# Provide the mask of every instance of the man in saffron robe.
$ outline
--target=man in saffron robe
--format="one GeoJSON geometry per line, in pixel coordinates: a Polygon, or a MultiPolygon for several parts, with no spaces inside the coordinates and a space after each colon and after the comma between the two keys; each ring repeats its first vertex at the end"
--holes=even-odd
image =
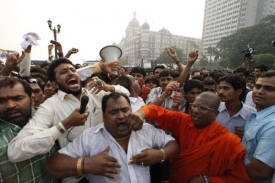
{"type": "Polygon", "coordinates": [[[230,133],[227,129],[219,124],[215,119],[218,114],[219,100],[218,96],[210,92],[204,92],[196,97],[194,103],[190,103],[191,115],[166,109],[159,106],[151,105],[145,106],[132,115],[141,117],[139,119],[153,119],[159,124],[161,128],[172,132],[174,137],[180,145],[180,152],[176,158],[171,161],[170,174],[170,181],[173,183],[226,183],[242,183],[251,182],[246,172],[244,162],[245,154],[245,150],[241,143],[239,138],[235,135],[230,133]]]}

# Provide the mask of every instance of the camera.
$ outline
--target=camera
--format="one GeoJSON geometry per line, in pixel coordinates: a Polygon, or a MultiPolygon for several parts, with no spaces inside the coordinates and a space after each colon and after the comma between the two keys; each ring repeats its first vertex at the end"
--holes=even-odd
{"type": "Polygon", "coordinates": [[[246,45],[246,48],[241,52],[246,55],[245,56],[246,59],[247,57],[248,61],[253,61],[252,58],[253,60],[253,55],[257,53],[257,50],[253,49],[255,48],[250,48],[249,45],[246,45]]]}

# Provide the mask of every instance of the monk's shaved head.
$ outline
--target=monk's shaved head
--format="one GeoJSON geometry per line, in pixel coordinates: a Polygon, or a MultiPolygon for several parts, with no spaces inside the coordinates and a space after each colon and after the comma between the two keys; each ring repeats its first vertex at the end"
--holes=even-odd
{"type": "Polygon", "coordinates": [[[215,93],[211,92],[204,92],[200,94],[196,97],[198,98],[202,98],[208,102],[209,106],[210,107],[214,109],[218,110],[220,104],[220,100],[218,96],[215,93]]]}

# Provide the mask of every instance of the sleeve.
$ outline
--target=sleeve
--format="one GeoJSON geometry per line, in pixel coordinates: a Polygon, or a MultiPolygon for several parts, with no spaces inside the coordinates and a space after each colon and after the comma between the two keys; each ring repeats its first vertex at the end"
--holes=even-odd
{"type": "MultiPolygon", "coordinates": [[[[275,145],[274,141],[275,137],[275,127],[274,125],[272,126],[268,125],[263,130],[260,135],[256,149],[253,157],[261,161],[267,165],[275,169],[275,152],[274,154],[275,145]]],[[[272,123],[274,124],[274,121],[270,121],[269,125],[270,124],[272,123]]]]}
{"type": "Polygon", "coordinates": [[[125,88],[123,86],[117,85],[113,85],[115,89],[115,92],[126,94],[128,97],[130,95],[129,91],[125,88]]]}
{"type": "Polygon", "coordinates": [[[146,104],[149,104],[155,100],[159,97],[157,88],[155,88],[150,91],[150,92],[147,96],[146,104]]]}
{"type": "Polygon", "coordinates": [[[174,133],[178,131],[178,129],[182,122],[188,120],[188,115],[184,113],[170,110],[168,109],[166,109],[160,106],[152,105],[147,105],[140,108],[145,112],[146,116],[145,119],[148,120],[155,120],[159,125],[162,129],[173,132],[174,133]]]}
{"type": "Polygon", "coordinates": [[[150,128],[150,133],[151,131],[153,142],[152,140],[153,144],[153,148],[157,148],[159,149],[164,148],[167,143],[173,140],[175,140],[171,135],[167,135],[163,130],[155,128],[154,126],[150,125],[148,125],[148,128],[150,128]]]}
{"type": "Polygon", "coordinates": [[[42,104],[36,112],[32,119],[28,122],[13,140],[9,143],[8,148],[8,157],[11,162],[19,162],[33,157],[40,154],[44,154],[50,150],[54,144],[56,140],[60,137],[61,134],[57,128],[54,124],[52,117],[54,113],[54,108],[49,106],[49,102],[46,102],[42,104]]]}
{"type": "Polygon", "coordinates": [[[20,63],[19,65],[20,67],[20,75],[23,76],[30,76],[30,70],[31,60],[31,56],[30,58],[31,53],[25,53],[25,55],[23,59],[20,63]]]}
{"type": "Polygon", "coordinates": [[[88,139],[91,138],[89,135],[91,129],[88,129],[74,139],[73,142],[70,143],[66,146],[58,151],[60,153],[65,154],[71,157],[76,158],[83,157],[87,157],[89,156],[87,147],[88,146],[87,141],[88,143],[88,139]],[[86,147],[86,143],[87,145],[86,147]]]}

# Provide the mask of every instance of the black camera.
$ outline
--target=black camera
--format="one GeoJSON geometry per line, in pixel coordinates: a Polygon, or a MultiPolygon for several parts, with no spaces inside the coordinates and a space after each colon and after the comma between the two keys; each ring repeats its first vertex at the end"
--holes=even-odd
{"type": "Polygon", "coordinates": [[[249,59],[247,60],[249,61],[253,61],[252,58],[253,60],[253,55],[257,53],[257,50],[253,49],[255,48],[250,48],[248,44],[246,47],[242,52],[244,55],[245,53],[245,58],[249,59]]]}

